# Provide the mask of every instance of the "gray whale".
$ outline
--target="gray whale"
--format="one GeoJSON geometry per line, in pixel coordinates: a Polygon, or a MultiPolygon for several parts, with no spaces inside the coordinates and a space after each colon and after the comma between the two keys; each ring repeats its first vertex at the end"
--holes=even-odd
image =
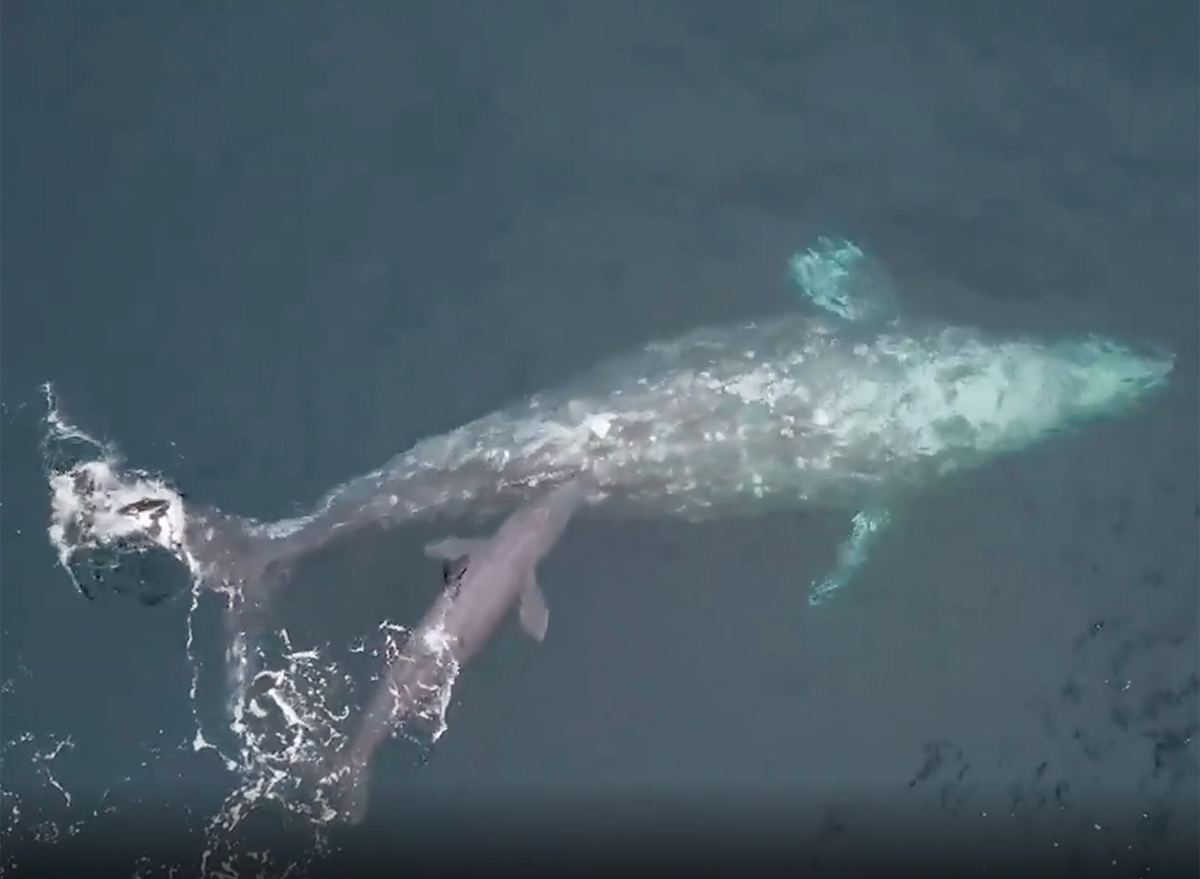
{"type": "MultiPolygon", "coordinates": [[[[517,605],[521,627],[538,643],[544,639],[548,624],[548,606],[536,578],[536,567],[557,542],[584,497],[578,485],[569,481],[511,513],[491,539],[447,538],[426,546],[426,554],[446,562],[445,588],[408,639],[403,650],[388,665],[371,701],[365,707],[350,745],[329,774],[341,788],[340,810],[351,823],[361,823],[366,817],[370,762],[375,751],[398,727],[412,720],[424,720],[429,712],[428,703],[443,700],[461,668],[486,645],[511,607],[517,605]]],[[[440,719],[444,705],[431,710],[440,719]]]]}
{"type": "MultiPolygon", "coordinates": [[[[258,563],[296,558],[363,526],[503,512],[552,486],[576,479],[586,486],[590,506],[618,515],[671,515],[693,520],[807,506],[863,511],[862,534],[874,534],[897,499],[940,478],[1019,451],[1092,419],[1115,415],[1163,383],[1172,368],[1171,356],[1096,337],[1051,340],[992,338],[973,328],[931,324],[915,326],[899,320],[870,329],[818,317],[793,314],[762,322],[696,331],[613,361],[560,390],[543,392],[442,435],[424,439],[380,468],[336,487],[307,515],[277,523],[238,523],[258,544],[258,563]]],[[[198,546],[211,542],[207,516],[194,517],[198,546]]]]}
{"type": "Polygon", "coordinates": [[[1011,336],[930,320],[910,320],[879,304],[873,277],[858,271],[858,248],[823,241],[824,249],[794,259],[792,269],[811,306],[762,321],[693,330],[673,340],[654,342],[602,365],[559,388],[540,392],[444,434],[423,439],[379,468],[333,488],[305,515],[274,522],[256,521],[194,506],[159,481],[100,467],[62,475],[56,491],[55,525],[61,557],[76,547],[137,535],[170,551],[190,566],[196,579],[217,589],[237,583],[251,605],[265,598],[295,559],[360,529],[438,519],[500,515],[566,481],[579,481],[590,509],[618,515],[673,516],[694,520],[800,507],[838,508],[854,513],[854,527],[833,577],[813,587],[813,601],[832,593],[860,565],[899,499],[935,481],[1025,449],[1094,419],[1119,415],[1166,382],[1175,362],[1171,352],[1094,335],[1067,338],[1011,336]],[[867,279],[856,288],[847,279],[867,279]]]}

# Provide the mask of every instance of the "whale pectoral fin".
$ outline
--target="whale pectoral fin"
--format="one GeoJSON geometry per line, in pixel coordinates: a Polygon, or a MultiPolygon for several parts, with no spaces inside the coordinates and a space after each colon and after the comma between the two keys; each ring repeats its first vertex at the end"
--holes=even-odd
{"type": "Polygon", "coordinates": [[[811,305],[851,323],[891,317],[897,311],[891,278],[873,257],[869,257],[854,243],[845,239],[832,239],[822,236],[806,249],[793,255],[788,264],[789,281],[811,305]]]}
{"type": "Polygon", "coordinates": [[[522,628],[533,638],[540,642],[544,639],[548,626],[549,611],[544,596],[537,583],[535,575],[531,572],[521,594],[519,612],[519,617],[522,628]]]}
{"type": "Polygon", "coordinates": [[[874,541],[890,521],[890,514],[884,508],[867,511],[859,511],[853,516],[851,533],[839,548],[837,568],[824,579],[813,584],[808,597],[809,606],[818,606],[849,582],[852,577],[866,561],[874,541]]]}
{"type": "Polygon", "coordinates": [[[424,548],[425,555],[431,558],[449,561],[454,561],[471,555],[484,541],[476,539],[453,537],[449,537],[438,541],[427,544],[424,548]]]}

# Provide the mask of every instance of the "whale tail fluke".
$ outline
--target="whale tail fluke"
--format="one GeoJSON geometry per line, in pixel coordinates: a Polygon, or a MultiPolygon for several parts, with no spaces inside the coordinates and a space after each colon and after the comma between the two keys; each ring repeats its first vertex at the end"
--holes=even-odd
{"type": "Polygon", "coordinates": [[[155,604],[196,587],[228,594],[237,616],[249,622],[262,611],[271,593],[286,578],[291,555],[290,545],[253,520],[227,515],[215,509],[196,509],[163,477],[126,466],[110,445],[101,444],[58,420],[43,445],[50,491],[51,511],[48,533],[59,561],[81,593],[90,598],[99,590],[134,596],[143,604],[155,604]]]}

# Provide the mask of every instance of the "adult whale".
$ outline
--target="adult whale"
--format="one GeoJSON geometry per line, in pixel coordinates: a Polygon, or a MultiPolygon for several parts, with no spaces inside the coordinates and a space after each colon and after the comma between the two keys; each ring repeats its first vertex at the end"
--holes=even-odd
{"type": "Polygon", "coordinates": [[[53,535],[64,558],[77,548],[133,537],[168,548],[210,586],[242,584],[241,594],[252,603],[263,600],[292,560],[365,526],[504,512],[554,486],[578,479],[591,506],[617,514],[677,516],[695,520],[797,506],[837,507],[854,512],[854,528],[833,575],[814,586],[809,599],[817,602],[847,581],[898,498],[933,481],[1024,449],[1086,421],[1123,412],[1166,381],[1175,362],[1172,353],[1093,335],[1071,338],[1004,337],[971,327],[904,318],[884,305],[860,251],[850,243],[822,241],[793,260],[793,277],[816,306],[768,320],[697,330],[613,360],[557,390],[541,392],[442,435],[425,438],[378,469],[335,487],[305,516],[263,523],[191,506],[161,481],[96,460],[57,474],[53,535]]]}

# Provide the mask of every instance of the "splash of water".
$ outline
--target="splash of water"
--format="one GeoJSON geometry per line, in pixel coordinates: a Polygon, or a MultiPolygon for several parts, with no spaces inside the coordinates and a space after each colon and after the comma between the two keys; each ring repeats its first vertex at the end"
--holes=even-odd
{"type": "MultiPolygon", "coordinates": [[[[185,747],[195,754],[214,753],[230,777],[230,790],[217,811],[204,819],[201,873],[206,876],[237,876],[251,863],[258,871],[273,853],[248,850],[238,834],[251,815],[270,809],[305,829],[310,840],[305,863],[329,851],[329,831],[343,816],[322,772],[331,756],[345,747],[355,715],[355,679],[347,658],[358,653],[380,670],[401,651],[409,631],[389,620],[350,644],[296,644],[292,633],[268,621],[253,628],[229,625],[242,597],[242,585],[205,582],[202,566],[188,548],[188,512],[181,494],[164,475],[127,467],[115,445],[96,439],[64,418],[50,386],[44,388],[47,407],[41,452],[51,496],[48,535],[63,569],[80,592],[88,596],[100,582],[118,591],[154,594],[146,579],[156,576],[153,557],[181,562],[188,578],[185,652],[191,677],[186,684],[195,732],[185,747]]],[[[446,730],[446,713],[456,676],[452,671],[428,704],[419,732],[401,727],[395,732],[426,744],[446,730]]]]}

